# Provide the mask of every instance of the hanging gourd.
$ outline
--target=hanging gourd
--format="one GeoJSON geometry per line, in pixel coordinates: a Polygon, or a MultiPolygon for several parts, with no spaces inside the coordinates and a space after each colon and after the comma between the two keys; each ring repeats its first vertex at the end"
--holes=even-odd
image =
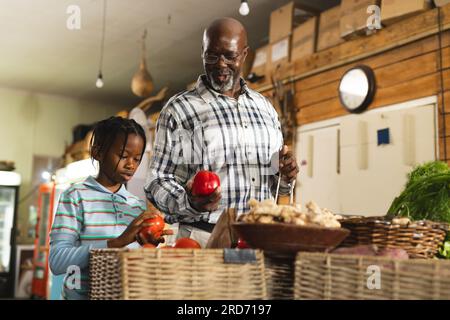
{"type": "Polygon", "coordinates": [[[140,64],[139,69],[133,76],[131,86],[132,92],[136,95],[140,97],[146,97],[150,96],[150,95],[153,90],[154,86],[152,78],[147,68],[146,60],[145,56],[146,56],[145,40],[147,35],[147,30],[145,30],[142,39],[142,56],[140,64]]]}

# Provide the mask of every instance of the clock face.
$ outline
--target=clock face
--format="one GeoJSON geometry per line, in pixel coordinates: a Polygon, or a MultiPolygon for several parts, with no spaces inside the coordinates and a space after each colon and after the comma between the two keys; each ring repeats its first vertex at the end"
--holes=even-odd
{"type": "Polygon", "coordinates": [[[358,113],[364,111],[372,101],[374,94],[375,84],[372,70],[370,68],[363,66],[356,67],[346,72],[342,78],[339,87],[339,94],[341,102],[349,112],[358,113]]]}

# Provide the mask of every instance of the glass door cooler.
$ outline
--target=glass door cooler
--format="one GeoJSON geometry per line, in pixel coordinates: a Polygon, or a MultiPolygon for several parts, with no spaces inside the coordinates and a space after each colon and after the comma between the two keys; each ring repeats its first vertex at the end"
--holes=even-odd
{"type": "Polygon", "coordinates": [[[12,298],[14,293],[15,258],[16,248],[16,231],[18,207],[18,194],[21,178],[18,173],[9,171],[0,171],[0,298],[12,298]]]}

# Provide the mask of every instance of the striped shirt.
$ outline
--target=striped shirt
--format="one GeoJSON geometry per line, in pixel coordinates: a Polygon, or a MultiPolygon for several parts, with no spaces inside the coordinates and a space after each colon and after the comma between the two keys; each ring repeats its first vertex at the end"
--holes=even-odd
{"type": "MultiPolygon", "coordinates": [[[[248,87],[243,79],[240,80],[242,89],[237,99],[220,94],[209,87],[205,75],[201,75],[193,90],[183,92],[171,98],[161,111],[157,124],[154,148],[145,190],[148,198],[153,204],[166,214],[166,221],[170,223],[204,221],[215,224],[225,208],[236,208],[238,215],[249,210],[248,201],[252,198],[259,200],[273,198],[278,180],[278,154],[283,144],[283,139],[277,113],[267,98],[248,87]],[[216,212],[199,212],[191,207],[184,187],[187,181],[200,170],[208,170],[216,172],[221,180],[222,199],[216,212]]],[[[283,181],[280,185],[280,194],[288,194],[291,186],[283,181]]]]}
{"type": "MultiPolygon", "coordinates": [[[[74,184],[61,194],[50,235],[50,268],[54,274],[66,274],[62,296],[67,299],[84,299],[88,298],[89,282],[89,251],[94,248],[107,248],[107,240],[115,238],[121,235],[130,223],[146,209],[145,202],[128,192],[123,184],[115,194],[100,184],[92,177],[88,177],[85,181],[74,184]],[[81,286],[76,287],[76,279],[71,273],[76,269],[81,272],[81,286]]],[[[135,242],[128,247],[138,247],[139,245],[135,242]]]]}

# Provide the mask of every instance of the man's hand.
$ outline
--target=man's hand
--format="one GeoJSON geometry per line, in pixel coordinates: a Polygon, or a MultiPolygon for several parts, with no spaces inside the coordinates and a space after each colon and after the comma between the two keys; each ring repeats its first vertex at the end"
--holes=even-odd
{"type": "Polygon", "coordinates": [[[295,179],[299,171],[297,163],[295,158],[292,153],[292,151],[288,150],[288,146],[284,145],[280,153],[279,158],[279,167],[280,173],[282,176],[282,178],[285,182],[290,183],[295,179]]]}
{"type": "Polygon", "coordinates": [[[191,178],[186,184],[186,190],[190,204],[194,209],[200,212],[212,212],[217,210],[219,206],[220,201],[222,197],[221,194],[221,190],[220,186],[216,188],[214,192],[207,196],[196,196],[192,194],[192,190],[193,178],[191,178]]]}

